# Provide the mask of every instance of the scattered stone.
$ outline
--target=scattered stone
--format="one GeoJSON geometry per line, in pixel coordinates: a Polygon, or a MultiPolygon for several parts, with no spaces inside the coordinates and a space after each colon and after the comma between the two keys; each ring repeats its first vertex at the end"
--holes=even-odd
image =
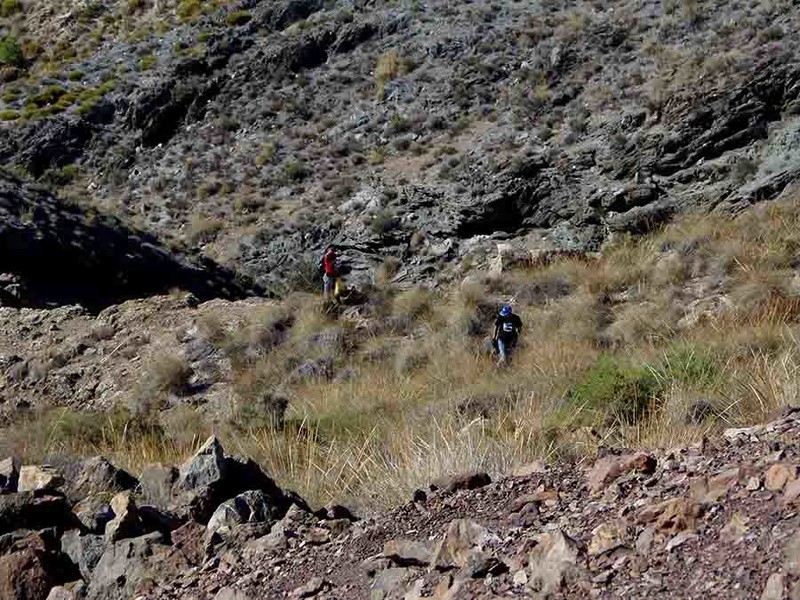
{"type": "MultiPolygon", "coordinates": [[[[221,504],[214,512],[207,526],[208,532],[229,532],[234,526],[246,523],[270,523],[276,520],[278,510],[270,501],[268,497],[260,490],[252,490],[243,493],[221,504]]],[[[328,531],[324,532],[329,535],[328,531]]]]}
{"type": "Polygon", "coordinates": [[[748,530],[749,519],[738,512],[735,512],[730,521],[720,530],[720,539],[732,543],[736,543],[741,542],[748,530]]]}
{"type": "Polygon", "coordinates": [[[226,466],[223,448],[218,438],[213,436],[208,438],[195,455],[185,462],[180,468],[175,486],[179,491],[192,491],[207,488],[218,484],[223,480],[226,466]]]}
{"type": "Polygon", "coordinates": [[[765,486],[768,491],[781,491],[787,484],[797,480],[797,466],[784,463],[776,463],[769,467],[765,475],[765,486]]]}
{"type": "Polygon", "coordinates": [[[116,467],[101,455],[82,461],[74,478],[70,479],[68,486],[70,497],[82,498],[100,492],[111,493],[132,490],[139,484],[138,480],[129,473],[116,467]]]}
{"type": "Polygon", "coordinates": [[[200,565],[207,559],[204,538],[207,529],[194,521],[190,521],[171,532],[171,539],[173,546],[181,552],[192,565],[200,565]]]}
{"type": "Polygon", "coordinates": [[[220,589],[214,597],[214,600],[252,600],[250,596],[241,591],[231,587],[225,587],[220,589]]]}
{"type": "Polygon", "coordinates": [[[430,486],[433,491],[441,491],[444,493],[450,493],[461,490],[471,490],[480,488],[490,484],[491,480],[490,476],[484,472],[471,472],[449,477],[441,477],[433,481],[430,486]]]}
{"type": "Polygon", "coordinates": [[[20,529],[42,529],[55,526],[67,530],[76,524],[76,519],[70,510],[67,500],[63,497],[40,492],[21,492],[10,494],[0,495],[0,534],[20,529]]]}
{"type": "Polygon", "coordinates": [[[601,524],[592,531],[592,538],[588,547],[588,554],[591,556],[596,556],[616,549],[627,545],[630,538],[630,526],[625,520],[617,520],[601,524]]]}
{"type": "Polygon", "coordinates": [[[535,536],[533,540],[535,544],[529,555],[528,559],[530,574],[529,587],[543,596],[553,595],[559,591],[563,585],[576,581],[580,575],[582,569],[580,563],[581,551],[576,541],[559,529],[554,531],[535,536]]]}
{"type": "Polygon", "coordinates": [[[111,508],[116,516],[106,525],[105,534],[105,540],[112,543],[127,538],[137,537],[143,533],[143,528],[136,505],[131,496],[130,492],[120,492],[111,499],[111,508]]]}
{"type": "Polygon", "coordinates": [[[640,555],[645,556],[649,554],[655,537],[655,527],[649,526],[644,528],[637,538],[635,546],[637,551],[640,555]]]}
{"type": "Polygon", "coordinates": [[[425,542],[420,542],[403,539],[395,539],[386,542],[384,545],[382,556],[390,560],[395,564],[402,567],[415,566],[428,566],[431,562],[432,557],[435,550],[432,544],[425,542]]]}
{"type": "Polygon", "coordinates": [[[12,493],[17,491],[19,477],[20,467],[19,461],[12,456],[0,461],[0,494],[12,493]]]}
{"type": "Polygon", "coordinates": [[[512,473],[516,477],[529,477],[533,475],[546,473],[547,469],[547,465],[543,462],[537,460],[525,465],[515,468],[512,473]]]}
{"type": "Polygon", "coordinates": [[[479,524],[467,519],[459,519],[450,523],[441,541],[437,544],[430,562],[437,568],[443,570],[467,567],[474,554],[482,552],[482,547],[489,535],[488,531],[479,524]]]}
{"type": "Polygon", "coordinates": [[[784,576],[780,573],[774,573],[769,576],[761,596],[761,600],[783,600],[785,591],[784,582],[784,576]]]}
{"type": "Polygon", "coordinates": [[[0,597],[4,600],[37,600],[46,599],[51,588],[59,582],[55,581],[36,552],[30,548],[22,551],[0,556],[0,597]]]}
{"type": "Polygon", "coordinates": [[[696,529],[697,520],[702,514],[702,507],[696,503],[684,498],[673,498],[642,509],[637,516],[637,521],[644,525],[653,524],[656,530],[660,532],[673,535],[682,531],[696,529]]]}
{"type": "Polygon", "coordinates": [[[738,468],[729,469],[713,477],[709,478],[704,477],[693,480],[691,485],[692,497],[701,504],[713,504],[718,502],[727,495],[730,490],[737,484],[739,480],[743,477],[744,473],[738,468]]]}
{"type": "Polygon", "coordinates": [[[53,468],[46,465],[41,466],[33,465],[27,465],[21,467],[19,474],[18,487],[18,492],[23,492],[39,490],[56,490],[64,485],[64,480],[58,471],[53,468]]]}
{"type": "Polygon", "coordinates": [[[168,506],[172,499],[172,489],[174,484],[178,477],[178,470],[174,467],[156,464],[146,466],[142,472],[140,479],[141,496],[143,501],[149,504],[156,506],[164,507],[168,506]]]}
{"type": "Polygon", "coordinates": [[[147,578],[157,581],[164,581],[178,573],[184,573],[189,569],[190,565],[180,552],[174,551],[171,546],[164,545],[164,539],[162,534],[155,532],[141,537],[126,539],[108,545],[94,569],[87,593],[86,600],[130,600],[140,582],[147,578]]]}
{"type": "Polygon", "coordinates": [[[86,580],[90,580],[93,571],[100,559],[105,549],[106,543],[103,536],[92,534],[82,535],[75,529],[64,534],[61,539],[61,549],[79,569],[82,577],[86,580]]]}
{"type": "Polygon", "coordinates": [[[409,569],[401,568],[388,568],[377,572],[370,586],[370,600],[388,600],[391,598],[398,598],[402,597],[402,593],[406,588],[413,577],[412,573],[409,569]]]}
{"type": "Polygon", "coordinates": [[[673,537],[667,544],[666,549],[668,552],[682,545],[687,542],[697,538],[697,536],[695,533],[687,531],[682,531],[673,537]]]}
{"type": "Polygon", "coordinates": [[[591,492],[598,492],[617,479],[633,471],[648,474],[654,473],[657,463],[656,459],[648,454],[640,452],[633,454],[618,456],[611,455],[599,459],[587,474],[587,481],[591,492]]]}
{"type": "Polygon", "coordinates": [[[314,577],[305,584],[293,590],[291,594],[292,598],[310,598],[315,596],[322,592],[328,585],[326,581],[320,577],[314,577]]]}
{"type": "Polygon", "coordinates": [[[64,587],[60,586],[54,586],[50,591],[46,599],[47,600],[77,600],[78,596],[72,591],[64,587]]]}
{"type": "Polygon", "coordinates": [[[110,505],[106,500],[107,494],[91,496],[79,502],[73,506],[72,511],[80,522],[88,532],[100,534],[104,532],[107,524],[113,519],[115,515],[110,505]]]}
{"type": "Polygon", "coordinates": [[[329,543],[331,539],[331,532],[327,529],[318,527],[314,527],[305,533],[305,538],[308,543],[312,545],[321,545],[329,543]]]}

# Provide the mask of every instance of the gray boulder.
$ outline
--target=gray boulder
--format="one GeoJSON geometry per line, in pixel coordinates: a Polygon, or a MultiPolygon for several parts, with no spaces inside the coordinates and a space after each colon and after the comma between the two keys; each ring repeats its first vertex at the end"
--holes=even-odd
{"type": "Polygon", "coordinates": [[[20,529],[42,529],[50,527],[57,527],[65,529],[73,527],[76,523],[76,519],[70,510],[68,502],[63,496],[53,495],[41,492],[22,492],[10,494],[0,495],[0,534],[20,529]]]}
{"type": "Polygon", "coordinates": [[[153,464],[145,467],[140,478],[140,484],[141,498],[145,503],[163,507],[169,505],[172,499],[172,489],[174,484],[178,477],[178,470],[172,466],[167,466],[160,464],[153,464]]]}
{"type": "Polygon", "coordinates": [[[120,492],[111,501],[111,508],[115,516],[107,525],[105,531],[105,540],[112,543],[125,538],[135,537],[143,533],[143,529],[137,507],[129,492],[120,492]]]}
{"type": "Polygon", "coordinates": [[[224,451],[218,438],[211,436],[203,445],[194,456],[181,466],[175,486],[177,491],[193,491],[218,485],[224,478],[226,465],[224,451]]]}
{"type": "Polygon", "coordinates": [[[19,476],[19,471],[20,465],[18,460],[12,456],[0,461],[0,494],[13,492],[17,491],[17,487],[19,476]]]}
{"type": "Polygon", "coordinates": [[[81,462],[75,477],[70,479],[67,487],[69,496],[82,498],[88,495],[100,492],[118,492],[134,489],[138,484],[137,479],[125,470],[116,467],[105,458],[101,456],[97,456],[85,460],[81,462]]]}
{"type": "Polygon", "coordinates": [[[190,565],[180,552],[164,544],[164,538],[161,533],[155,532],[137,538],[127,539],[108,545],[94,569],[86,596],[87,600],[127,600],[134,596],[138,585],[146,578],[158,581],[165,581],[179,573],[186,571],[190,565]]]}
{"type": "Polygon", "coordinates": [[[281,507],[276,505],[273,500],[260,490],[252,490],[243,493],[223,503],[216,509],[207,526],[208,533],[221,532],[228,532],[238,525],[248,523],[272,523],[280,517],[281,507]]]}
{"type": "Polygon", "coordinates": [[[90,578],[94,569],[100,560],[106,547],[106,543],[103,536],[94,534],[82,535],[75,529],[64,534],[61,539],[61,546],[62,552],[68,556],[73,563],[77,565],[83,578],[88,581],[90,578]]]}
{"type": "Polygon", "coordinates": [[[106,500],[107,494],[91,496],[79,502],[73,506],[72,511],[85,529],[87,531],[91,533],[102,534],[105,530],[106,526],[115,516],[110,504],[106,500]]]}

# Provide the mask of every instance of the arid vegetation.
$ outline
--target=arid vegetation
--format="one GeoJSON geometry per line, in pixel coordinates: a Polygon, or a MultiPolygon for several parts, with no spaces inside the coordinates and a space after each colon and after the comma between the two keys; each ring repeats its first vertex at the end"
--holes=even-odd
{"type": "MultiPolygon", "coordinates": [[[[200,324],[206,338],[231,356],[238,402],[229,414],[209,416],[184,405],[160,413],[147,403],[144,410],[88,416],[60,409],[44,413],[12,429],[1,451],[14,450],[33,459],[48,453],[104,454],[134,471],[153,461],[178,462],[214,429],[233,450],[257,459],[281,483],[318,502],[347,499],[370,507],[395,504],[439,475],[476,468],[502,472],[537,458],[552,460],[592,455],[600,444],[669,448],[690,443],[717,429],[759,422],[794,399],[800,382],[800,361],[796,339],[800,305],[793,266],[800,243],[800,209],[794,200],[756,206],[734,218],[715,215],[685,217],[648,238],[619,238],[597,256],[563,259],[539,268],[513,267],[495,279],[476,275],[448,293],[413,289],[398,293],[388,285],[374,290],[365,312],[358,318],[307,295],[293,294],[282,304],[251,314],[249,326],[231,331],[210,319],[200,324]],[[526,324],[525,342],[509,371],[496,369],[482,342],[496,305],[512,299],[526,324]]],[[[150,366],[148,399],[180,391],[188,376],[179,360],[166,357],[150,366]]]]}

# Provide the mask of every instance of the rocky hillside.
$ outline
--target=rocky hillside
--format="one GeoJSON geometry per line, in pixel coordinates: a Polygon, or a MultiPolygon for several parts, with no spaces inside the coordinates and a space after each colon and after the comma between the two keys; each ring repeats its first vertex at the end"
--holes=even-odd
{"type": "Polygon", "coordinates": [[[559,0],[467,2],[401,0],[0,0],[0,600],[252,600],[272,598],[403,600],[520,597],[800,598],[799,438],[800,332],[800,120],[800,10],[791,0],[559,0]],[[498,369],[486,344],[497,308],[510,301],[526,326],[510,369],[498,369]],[[336,301],[320,299],[316,259],[330,242],[339,246],[347,286],[336,301]]]}
{"type": "Polygon", "coordinates": [[[167,249],[152,236],[129,228],[113,217],[85,211],[62,202],[45,191],[0,174],[0,273],[4,274],[0,291],[0,305],[48,307],[63,305],[81,305],[90,310],[97,310],[131,298],[144,297],[179,288],[195,295],[197,301],[216,297],[237,298],[258,292],[250,285],[237,279],[234,273],[207,260],[199,261],[167,249]]]}
{"type": "Polygon", "coordinates": [[[83,461],[52,457],[47,465],[19,465],[11,458],[0,463],[0,597],[11,599],[188,599],[243,600],[261,598],[375,599],[566,598],[758,598],[774,600],[797,597],[800,571],[797,504],[800,493],[798,466],[800,417],[794,408],[766,426],[728,430],[719,438],[656,455],[607,450],[592,463],[549,467],[537,462],[493,483],[486,473],[472,473],[437,481],[389,514],[361,520],[344,507],[331,505],[314,511],[299,496],[282,490],[251,460],[226,455],[218,440],[211,438],[180,468],[150,465],[137,478],[98,457],[83,461]]]}
{"type": "Polygon", "coordinates": [[[58,4],[7,0],[5,90],[1,102],[0,157],[20,173],[49,182],[77,201],[121,216],[162,238],[185,243],[279,291],[331,240],[349,248],[353,282],[368,283],[385,260],[402,261],[397,281],[445,280],[480,262],[497,240],[526,234],[529,247],[592,250],[618,232],[643,232],[680,211],[735,208],[779,195],[796,179],[798,48],[795,3],[788,1],[671,0],[662,2],[606,1],[512,3],[257,1],[208,3],[141,0],[58,4]],[[61,33],[51,39],[41,32],[49,24],[61,33]]]}

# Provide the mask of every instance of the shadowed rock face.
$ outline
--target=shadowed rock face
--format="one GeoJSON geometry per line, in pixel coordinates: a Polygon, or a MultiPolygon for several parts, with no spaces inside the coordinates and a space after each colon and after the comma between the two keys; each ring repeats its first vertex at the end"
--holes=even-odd
{"type": "Polygon", "coordinates": [[[80,208],[62,203],[53,195],[0,173],[0,272],[13,273],[21,282],[23,291],[16,300],[22,305],[37,306],[80,304],[93,311],[128,299],[162,293],[177,288],[191,292],[200,299],[242,297],[253,291],[237,282],[234,273],[209,261],[197,262],[168,251],[152,236],[128,228],[112,217],[83,214],[80,208]]]}

